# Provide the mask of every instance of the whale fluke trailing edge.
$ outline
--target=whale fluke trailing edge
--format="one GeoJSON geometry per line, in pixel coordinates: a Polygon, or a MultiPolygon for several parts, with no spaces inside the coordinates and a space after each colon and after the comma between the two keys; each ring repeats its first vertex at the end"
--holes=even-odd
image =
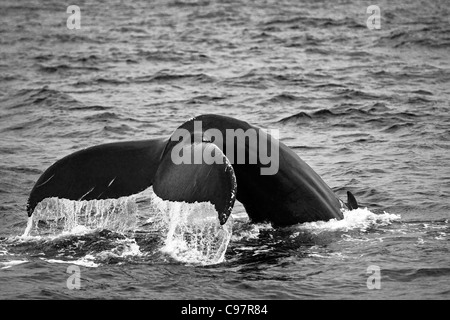
{"type": "MultiPolygon", "coordinates": [[[[276,226],[286,226],[294,224],[321,220],[342,219],[342,203],[324,181],[294,152],[284,144],[258,128],[238,119],[217,115],[203,115],[185,122],[177,130],[182,129],[189,133],[191,139],[173,139],[174,134],[169,138],[103,144],[78,151],[59,160],[49,167],[38,179],[29,196],[27,208],[28,216],[32,215],[37,204],[46,198],[56,197],[72,200],[89,200],[115,198],[136,194],[152,186],[155,194],[164,200],[192,202],[203,202],[208,201],[214,205],[221,225],[227,221],[236,199],[243,204],[252,222],[269,222],[276,226]],[[206,134],[212,129],[226,137],[227,130],[254,130],[258,133],[256,143],[220,143],[206,134]],[[186,151],[213,154],[222,161],[212,163],[207,162],[175,163],[172,158],[174,149],[186,151]],[[268,149],[276,145],[279,154],[278,169],[275,174],[261,175],[261,170],[269,166],[260,153],[261,139],[265,139],[268,149]],[[241,151],[245,156],[245,162],[239,162],[238,156],[241,151]],[[194,122],[201,123],[200,129],[194,122]]],[[[353,195],[348,191],[347,209],[356,209],[358,205],[353,195]]]]}
{"type": "Polygon", "coordinates": [[[193,161],[189,164],[181,163],[177,165],[173,164],[170,153],[166,153],[163,158],[156,173],[153,189],[156,195],[165,200],[178,201],[182,201],[190,203],[199,202],[210,202],[214,205],[217,212],[219,220],[222,225],[226,222],[234,205],[236,193],[236,180],[233,168],[229,165],[221,151],[213,143],[203,143],[189,144],[185,146],[184,151],[193,156],[196,152],[202,154],[208,148],[212,148],[207,151],[211,151],[217,152],[224,160],[220,163],[205,164],[203,160],[199,164],[193,161]]]}

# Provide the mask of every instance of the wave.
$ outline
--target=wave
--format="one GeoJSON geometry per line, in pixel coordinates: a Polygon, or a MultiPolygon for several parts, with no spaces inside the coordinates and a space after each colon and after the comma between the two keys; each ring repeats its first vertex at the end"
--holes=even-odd
{"type": "Polygon", "coordinates": [[[413,123],[411,123],[407,122],[409,123],[396,124],[392,125],[387,128],[383,130],[383,132],[390,133],[396,132],[402,129],[408,128],[416,125],[413,123]]]}
{"type": "Polygon", "coordinates": [[[57,90],[51,89],[47,86],[36,89],[22,89],[18,91],[14,94],[6,98],[3,102],[7,109],[13,109],[34,106],[47,106],[49,107],[62,106],[66,107],[72,105],[77,105],[80,103],[75,99],[67,94],[57,90]]]}
{"type": "Polygon", "coordinates": [[[280,120],[278,120],[278,123],[285,124],[290,123],[294,123],[307,121],[321,119],[325,119],[343,116],[348,115],[348,113],[335,113],[328,109],[322,109],[315,111],[310,114],[303,111],[288,117],[283,118],[280,120]]]}
{"type": "MultiPolygon", "coordinates": [[[[71,109],[85,108],[85,105],[67,93],[44,86],[43,88],[23,89],[19,90],[1,99],[4,110],[3,117],[10,120],[4,122],[4,127],[0,128],[0,131],[8,133],[17,132],[24,132],[24,134],[36,136],[36,135],[47,134],[52,130],[48,128],[56,127],[67,129],[74,120],[70,112],[71,109]]],[[[54,135],[54,131],[50,133],[54,135]]]]}
{"type": "Polygon", "coordinates": [[[380,96],[378,95],[371,94],[363,91],[351,89],[341,89],[337,91],[337,95],[340,97],[350,99],[358,99],[358,100],[362,99],[371,100],[375,100],[380,98],[380,96]]]}
{"type": "Polygon", "coordinates": [[[276,95],[271,98],[266,102],[271,103],[276,103],[291,102],[296,101],[303,100],[305,99],[292,94],[286,93],[283,93],[276,95]]]}
{"type": "MultiPolygon", "coordinates": [[[[140,49],[136,52],[135,57],[148,61],[155,62],[187,62],[185,61],[194,62],[202,62],[211,61],[210,57],[202,52],[185,51],[167,50],[159,49],[161,50],[151,50],[153,51],[141,50],[140,49]]],[[[203,41],[207,41],[206,39],[203,41]]]]}
{"type": "Polygon", "coordinates": [[[181,80],[188,80],[203,83],[207,83],[214,82],[215,79],[208,75],[203,73],[195,74],[172,74],[164,72],[159,72],[155,74],[147,76],[142,76],[134,78],[133,81],[137,83],[144,83],[159,82],[157,83],[166,82],[171,82],[181,80]]]}
{"type": "Polygon", "coordinates": [[[113,107],[98,105],[91,105],[89,106],[83,106],[71,107],[71,110],[76,111],[103,111],[112,109],[113,107]]]}
{"type": "Polygon", "coordinates": [[[99,113],[91,115],[84,117],[85,120],[90,121],[95,121],[104,122],[118,120],[122,119],[122,117],[116,113],[114,112],[101,112],[103,113],[99,113]]]}
{"type": "Polygon", "coordinates": [[[101,69],[97,67],[89,66],[76,66],[65,64],[60,64],[56,65],[38,65],[39,71],[46,73],[50,73],[65,72],[72,70],[89,71],[101,71],[101,69]]]}
{"type": "Polygon", "coordinates": [[[224,96],[214,96],[204,95],[201,95],[193,97],[186,101],[186,104],[198,104],[211,102],[215,102],[226,99],[226,97],[224,96]]]}
{"type": "Polygon", "coordinates": [[[396,111],[388,107],[383,103],[378,102],[372,105],[360,107],[348,107],[348,104],[341,104],[332,109],[321,109],[310,112],[306,112],[302,111],[293,115],[285,117],[276,122],[285,125],[296,125],[302,123],[312,123],[316,121],[329,121],[334,120],[338,122],[331,125],[341,126],[350,126],[363,123],[378,127],[381,131],[394,132],[399,128],[404,128],[419,125],[418,119],[425,119],[433,115],[422,110],[418,111],[396,111]]]}
{"type": "Polygon", "coordinates": [[[91,80],[81,81],[79,81],[74,85],[79,86],[90,86],[98,84],[109,84],[113,85],[126,84],[129,82],[125,80],[119,80],[115,78],[110,78],[98,77],[91,80]]]}
{"type": "Polygon", "coordinates": [[[335,19],[323,17],[298,16],[285,19],[283,18],[276,18],[268,21],[264,23],[265,26],[278,25],[291,25],[297,28],[300,26],[305,26],[309,28],[313,27],[328,28],[343,26],[343,27],[356,28],[366,28],[365,24],[361,23],[354,19],[346,17],[342,19],[335,19]]]}
{"type": "Polygon", "coordinates": [[[169,4],[166,4],[170,7],[190,7],[205,6],[209,5],[211,1],[209,0],[174,0],[167,3],[169,4]]]}
{"type": "Polygon", "coordinates": [[[445,36],[448,32],[448,24],[446,25],[443,21],[441,25],[437,24],[431,28],[427,26],[413,29],[409,29],[404,28],[391,31],[388,35],[382,36],[376,43],[377,46],[391,46],[395,48],[412,47],[419,47],[437,49],[446,49],[450,46],[450,42],[449,38],[445,36]]]}
{"type": "Polygon", "coordinates": [[[51,36],[54,38],[52,40],[56,42],[67,43],[81,43],[100,44],[109,43],[114,40],[114,39],[109,36],[103,35],[93,36],[89,33],[73,33],[70,32],[66,33],[57,33],[51,36]]]}
{"type": "Polygon", "coordinates": [[[282,119],[278,121],[278,123],[285,124],[291,123],[295,123],[299,122],[312,120],[312,116],[305,112],[299,112],[301,113],[294,114],[294,115],[283,118],[282,119]]]}
{"type": "Polygon", "coordinates": [[[47,122],[45,118],[46,117],[36,117],[38,118],[27,121],[23,121],[17,124],[10,125],[10,126],[3,129],[0,131],[7,132],[11,132],[24,130],[28,130],[31,128],[35,128],[40,126],[44,126],[47,122]]]}

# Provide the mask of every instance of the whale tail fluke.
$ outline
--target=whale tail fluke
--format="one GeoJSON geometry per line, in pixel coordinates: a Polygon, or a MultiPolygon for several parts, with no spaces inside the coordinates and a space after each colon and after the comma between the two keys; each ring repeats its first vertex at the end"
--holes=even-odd
{"type": "Polygon", "coordinates": [[[233,169],[228,160],[219,148],[212,143],[190,144],[184,144],[185,151],[192,151],[191,155],[213,154],[224,161],[218,164],[214,163],[208,164],[203,161],[197,164],[195,162],[175,164],[172,158],[171,150],[166,150],[167,139],[152,139],[154,140],[136,141],[104,144],[81,150],[65,157],[57,161],[42,174],[31,191],[28,201],[27,208],[28,217],[32,215],[38,203],[47,198],[57,198],[78,201],[89,200],[114,199],[139,193],[153,185],[153,189],[156,195],[164,200],[192,203],[197,202],[209,202],[215,206],[219,220],[222,225],[226,222],[234,205],[236,193],[236,180],[233,169]]]}
{"type": "Polygon", "coordinates": [[[347,206],[349,210],[359,209],[357,208],[359,207],[355,197],[354,196],[350,191],[347,191],[347,206]]]}
{"type": "Polygon", "coordinates": [[[104,144],[84,149],[71,154],[57,161],[44,172],[37,181],[30,194],[27,207],[28,216],[32,215],[37,204],[46,198],[54,197],[77,201],[118,198],[138,193],[151,186],[162,154],[167,141],[166,139],[152,139],[154,140],[134,141],[104,144]]]}
{"type": "Polygon", "coordinates": [[[235,199],[243,204],[252,222],[268,221],[277,227],[319,220],[342,219],[341,208],[346,207],[351,210],[359,207],[354,196],[349,191],[347,205],[340,201],[326,183],[289,147],[267,134],[260,135],[261,129],[239,120],[228,117],[215,115],[204,115],[192,119],[181,125],[169,139],[155,139],[104,144],[81,150],[58,160],[43,173],[34,186],[29,196],[27,210],[29,218],[33,213],[35,208],[44,199],[54,197],[77,201],[114,199],[139,193],[152,186],[155,194],[163,200],[193,203],[198,202],[210,202],[217,212],[221,225],[226,222],[231,212],[235,199]],[[223,145],[224,139],[231,132],[232,145],[223,145]],[[265,174],[262,169],[272,169],[272,164],[276,171],[265,174]],[[270,158],[267,152],[267,141],[270,141],[270,158]],[[239,184],[239,195],[236,189],[237,180],[239,184]],[[194,158],[186,157],[190,151],[194,158]],[[269,136],[271,140],[260,140],[269,136]],[[241,154],[244,161],[240,162],[241,154]],[[272,150],[272,145],[278,147],[272,150]],[[229,153],[229,159],[224,155],[229,153]],[[253,164],[251,159],[257,160],[253,164]]]}
{"type": "Polygon", "coordinates": [[[192,203],[199,202],[209,202],[215,207],[221,225],[225,224],[231,212],[234,205],[236,193],[236,180],[233,168],[229,163],[227,158],[217,146],[211,143],[195,143],[193,144],[185,144],[182,150],[183,154],[191,155],[183,160],[174,161],[174,154],[167,152],[162,159],[155,177],[153,188],[156,195],[164,200],[192,203]],[[214,154],[218,162],[205,163],[205,159],[201,156],[205,154],[214,154]],[[197,161],[194,160],[198,154],[197,161]]]}

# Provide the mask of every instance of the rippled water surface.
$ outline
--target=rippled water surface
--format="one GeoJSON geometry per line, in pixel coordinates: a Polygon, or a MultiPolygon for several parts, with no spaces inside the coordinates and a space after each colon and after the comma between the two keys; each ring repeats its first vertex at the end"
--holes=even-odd
{"type": "MultiPolygon", "coordinates": [[[[450,84],[450,11],[447,1],[380,1],[381,30],[369,30],[366,26],[368,1],[206,1],[77,1],[81,11],[81,30],[68,30],[66,5],[56,1],[4,1],[0,5],[0,299],[106,298],[149,299],[449,299],[450,295],[450,84]],[[217,226],[175,227],[161,217],[161,203],[152,202],[152,193],[120,200],[111,207],[104,203],[91,205],[107,215],[119,212],[114,223],[96,222],[89,228],[53,224],[47,210],[41,214],[50,220],[39,222],[28,236],[22,237],[27,226],[26,203],[30,191],[41,173],[57,159],[82,148],[106,142],[134,140],[166,136],[191,117],[208,112],[236,117],[264,128],[280,130],[280,139],[320,174],[337,195],[344,199],[346,190],[353,192],[363,208],[346,213],[345,220],[300,225],[280,229],[249,223],[243,206],[237,203],[228,230],[221,230],[220,238],[207,238],[217,226]],[[79,290],[69,290],[67,267],[78,266],[81,274],[79,290]],[[368,289],[369,266],[380,267],[380,289],[368,289]],[[208,256],[205,248],[218,250],[225,244],[224,256],[208,256]],[[177,232],[195,231],[177,239],[177,232]]],[[[59,207],[57,214],[75,217],[88,210],[80,204],[78,210],[59,207]]],[[[165,213],[179,212],[180,207],[167,204],[165,213]]],[[[208,207],[198,209],[206,220],[208,207]]]]}

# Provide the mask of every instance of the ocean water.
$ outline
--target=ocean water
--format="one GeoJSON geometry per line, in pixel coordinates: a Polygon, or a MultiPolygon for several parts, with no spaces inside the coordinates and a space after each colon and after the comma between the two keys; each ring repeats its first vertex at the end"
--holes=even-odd
{"type": "Polygon", "coordinates": [[[67,5],[57,1],[3,1],[0,7],[0,299],[408,299],[450,299],[450,10],[447,1],[379,1],[382,28],[373,30],[367,27],[369,1],[271,1],[217,0],[73,2],[81,9],[81,29],[67,29],[67,5]],[[49,199],[38,208],[41,221],[27,221],[26,202],[32,187],[44,170],[58,159],[77,150],[102,143],[167,136],[187,119],[207,112],[233,116],[263,128],[280,130],[280,139],[308,163],[343,200],[348,189],[359,201],[361,209],[345,212],[345,220],[311,223],[276,229],[267,224],[250,224],[244,208],[237,202],[230,220],[222,229],[210,219],[214,214],[208,204],[188,205],[161,201],[149,190],[131,197],[93,203],[49,199]]]}

